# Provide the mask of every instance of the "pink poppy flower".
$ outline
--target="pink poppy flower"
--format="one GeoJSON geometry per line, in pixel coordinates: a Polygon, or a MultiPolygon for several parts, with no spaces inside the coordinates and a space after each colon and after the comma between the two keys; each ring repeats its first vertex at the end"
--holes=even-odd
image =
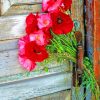
{"type": "Polygon", "coordinates": [[[42,14],[39,16],[37,20],[38,20],[38,26],[40,29],[45,28],[50,28],[52,25],[52,21],[49,13],[47,14],[42,14]]]}
{"type": "Polygon", "coordinates": [[[35,15],[31,13],[26,17],[26,33],[29,34],[30,34],[38,30],[37,20],[38,16],[38,14],[35,15]]]}
{"type": "Polygon", "coordinates": [[[47,11],[50,12],[58,10],[60,5],[61,5],[63,0],[42,0],[42,10],[43,12],[47,11]]]}
{"type": "Polygon", "coordinates": [[[18,45],[19,51],[18,55],[19,61],[20,65],[21,64],[23,68],[29,71],[33,71],[31,70],[35,69],[36,65],[36,62],[40,62],[47,58],[48,56],[48,54],[46,50],[44,45],[40,46],[42,45],[37,44],[37,42],[31,38],[29,37],[32,37],[27,35],[19,39],[18,45]]]}
{"type": "Polygon", "coordinates": [[[33,41],[37,41],[35,42],[39,45],[47,45],[47,41],[48,41],[45,35],[43,30],[38,30],[40,31],[34,32],[34,33],[29,35],[30,40],[33,41]]]}
{"type": "Polygon", "coordinates": [[[36,63],[27,58],[23,56],[24,57],[19,56],[18,59],[19,59],[19,63],[23,66],[23,68],[29,71],[33,71],[31,70],[35,69],[36,65],[36,63]]]}

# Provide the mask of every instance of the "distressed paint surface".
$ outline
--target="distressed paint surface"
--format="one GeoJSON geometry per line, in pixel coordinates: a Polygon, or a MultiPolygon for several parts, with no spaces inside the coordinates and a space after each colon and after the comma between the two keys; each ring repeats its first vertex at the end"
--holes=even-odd
{"type": "Polygon", "coordinates": [[[87,6],[87,37],[88,51],[89,56],[93,59],[94,69],[95,75],[99,84],[100,84],[100,29],[99,31],[100,27],[100,0],[87,0],[87,4],[86,2],[87,6]]]}
{"type": "Polygon", "coordinates": [[[94,3],[94,24],[95,22],[94,31],[94,39],[95,37],[94,42],[94,67],[95,75],[97,79],[98,84],[100,85],[100,0],[95,0],[94,3]]]}
{"type": "Polygon", "coordinates": [[[94,9],[93,0],[86,0],[86,19],[87,33],[86,37],[87,39],[87,50],[89,57],[93,58],[93,44],[94,38],[93,38],[94,36],[93,31],[94,33],[94,20],[93,22],[94,18],[94,9]]]}
{"type": "Polygon", "coordinates": [[[27,99],[30,100],[71,100],[71,90],[67,90],[69,91],[62,91],[55,93],[50,94],[45,96],[39,97],[37,97],[33,99],[27,99]]]}
{"type": "Polygon", "coordinates": [[[36,97],[41,95],[45,95],[59,91],[67,89],[70,89],[71,87],[71,83],[70,85],[71,79],[71,74],[62,73],[62,74],[51,75],[43,77],[38,78],[34,78],[18,82],[5,84],[1,85],[0,86],[0,98],[2,98],[2,100],[14,100],[16,99],[21,100],[25,100],[27,99],[36,97]]]}

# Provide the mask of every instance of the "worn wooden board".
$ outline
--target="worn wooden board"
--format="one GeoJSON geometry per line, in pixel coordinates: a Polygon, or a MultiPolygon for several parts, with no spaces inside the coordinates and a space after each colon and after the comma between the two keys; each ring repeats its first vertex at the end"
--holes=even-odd
{"type": "Polygon", "coordinates": [[[100,86],[100,0],[91,0],[89,1],[87,0],[86,4],[87,8],[87,17],[86,15],[87,19],[87,45],[88,43],[87,47],[88,51],[88,55],[92,58],[94,66],[94,69],[95,75],[98,81],[98,82],[100,86]]]}
{"type": "Polygon", "coordinates": [[[84,46],[84,23],[83,12],[84,4],[84,0],[72,0],[73,3],[72,4],[71,12],[73,12],[71,14],[72,18],[75,23],[76,29],[76,31],[78,31],[82,32],[83,44],[84,46]]]}
{"type": "Polygon", "coordinates": [[[34,4],[39,3],[43,2],[41,1],[43,0],[0,0],[1,4],[0,2],[1,8],[0,6],[1,9],[0,10],[1,14],[0,15],[5,15],[9,14],[9,15],[13,14],[14,15],[16,11],[17,14],[17,12],[21,14],[24,13],[28,12],[27,13],[30,11],[33,12],[31,11],[35,12],[33,11],[39,11],[41,7],[37,5],[34,4]],[[19,8],[19,12],[18,10],[19,8]],[[14,6],[15,5],[17,6],[14,6]]]}
{"type": "Polygon", "coordinates": [[[22,70],[21,66],[18,61],[17,54],[18,51],[16,50],[9,50],[11,51],[6,51],[0,52],[0,83],[4,82],[15,81],[29,78],[36,77],[40,77],[40,76],[52,74],[66,71],[69,72],[71,72],[71,67],[72,67],[71,63],[67,62],[60,64],[62,63],[57,63],[56,61],[52,62],[51,62],[48,64],[44,66],[40,66],[39,63],[35,71],[31,72],[29,76],[27,78],[27,73],[23,68],[22,70]],[[48,73],[43,70],[45,66],[49,68],[49,72],[48,73]]]}
{"type": "Polygon", "coordinates": [[[2,100],[13,100],[17,99],[20,100],[24,100],[35,97],[46,94],[48,94],[59,91],[67,89],[70,89],[71,87],[71,74],[61,73],[62,74],[51,75],[43,77],[38,78],[34,78],[26,80],[25,80],[18,82],[11,83],[5,84],[0,85],[0,98],[2,98],[2,100]]]}
{"type": "Polygon", "coordinates": [[[66,90],[68,91],[64,90],[66,91],[62,91],[55,93],[50,94],[45,96],[33,98],[31,99],[27,99],[30,100],[71,100],[71,90],[66,90]]]}

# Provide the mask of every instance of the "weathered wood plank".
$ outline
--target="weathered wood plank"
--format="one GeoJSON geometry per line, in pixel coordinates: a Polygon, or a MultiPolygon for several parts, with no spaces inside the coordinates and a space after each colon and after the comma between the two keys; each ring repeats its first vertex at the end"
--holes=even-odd
{"type": "Polygon", "coordinates": [[[76,31],[78,31],[82,32],[83,38],[83,43],[84,41],[84,23],[83,12],[84,4],[84,0],[72,0],[73,4],[72,2],[71,12],[73,13],[71,13],[72,19],[73,19],[75,23],[76,31]]]}
{"type": "Polygon", "coordinates": [[[26,99],[29,100],[71,100],[71,90],[64,90],[66,91],[62,91],[55,93],[50,94],[45,96],[33,98],[34,99],[26,99]]]}
{"type": "Polygon", "coordinates": [[[38,64],[38,65],[35,71],[30,73],[29,77],[28,78],[26,74],[25,76],[25,70],[21,68],[21,66],[18,61],[17,54],[18,51],[16,50],[12,50],[8,51],[4,51],[0,52],[0,82],[3,83],[1,82],[6,82],[20,80],[33,77],[37,77],[45,75],[57,73],[67,71],[71,71],[71,63],[67,62],[60,64],[62,63],[57,63],[56,61],[52,62],[51,62],[48,64],[44,66],[42,66],[38,64]],[[48,73],[43,70],[45,66],[49,68],[49,72],[48,73]],[[22,77],[19,77],[20,76],[22,77]]]}
{"type": "Polygon", "coordinates": [[[87,20],[86,18],[87,22],[87,43],[88,45],[87,44],[88,53],[89,57],[93,60],[94,70],[97,81],[100,86],[100,0],[86,0],[86,4],[87,10],[86,16],[87,20]]]}
{"type": "Polygon", "coordinates": [[[0,53],[2,51],[6,51],[13,50],[18,48],[18,39],[14,39],[12,40],[0,41],[0,53]]]}
{"type": "MultiPolygon", "coordinates": [[[[41,3],[43,1],[41,0],[0,0],[1,1],[0,5],[2,6],[0,7],[1,9],[0,8],[1,15],[5,15],[4,14],[6,11],[9,15],[9,8],[10,10],[12,6],[17,4],[18,5],[28,4],[32,4],[41,3]]],[[[24,8],[26,7],[23,8],[26,9],[28,11],[27,9],[30,7],[26,8],[28,7],[24,8]]],[[[39,6],[37,7],[36,5],[34,8],[36,7],[39,8],[39,6]]],[[[13,12],[13,7],[12,10],[13,12]]],[[[18,7],[17,6],[17,8],[18,8],[18,7]]],[[[19,6],[19,8],[20,8],[20,7],[19,6]]],[[[31,8],[32,10],[32,7],[31,8]]],[[[24,11],[25,11],[25,10],[24,9],[24,11]]],[[[23,14],[23,11],[22,12],[23,14]]],[[[34,11],[33,10],[33,12],[34,12],[34,11]]]]}
{"type": "Polygon", "coordinates": [[[14,83],[0,85],[0,96],[2,99],[3,100],[15,100],[13,99],[24,100],[31,98],[29,97],[33,98],[39,96],[48,94],[63,90],[71,88],[71,74],[62,73],[62,74],[51,75],[43,77],[38,78],[34,78],[30,80],[27,81],[27,80],[14,83]]]}
{"type": "Polygon", "coordinates": [[[85,97],[84,92],[84,87],[80,87],[76,86],[78,87],[73,87],[72,90],[72,100],[84,100],[85,97]]]}
{"type": "Polygon", "coordinates": [[[41,3],[43,1],[41,0],[9,0],[11,4],[15,4],[26,3],[31,3],[29,4],[34,3],[41,3]]]}
{"type": "Polygon", "coordinates": [[[38,12],[42,12],[41,9],[41,4],[21,4],[17,5],[13,5],[9,8],[7,12],[2,15],[4,16],[8,16],[11,15],[9,16],[14,15],[18,15],[27,14],[33,12],[33,13],[38,12]]]}
{"type": "Polygon", "coordinates": [[[25,23],[26,15],[19,15],[19,16],[5,17],[0,17],[0,40],[13,39],[18,38],[24,35],[25,31],[25,23]]]}

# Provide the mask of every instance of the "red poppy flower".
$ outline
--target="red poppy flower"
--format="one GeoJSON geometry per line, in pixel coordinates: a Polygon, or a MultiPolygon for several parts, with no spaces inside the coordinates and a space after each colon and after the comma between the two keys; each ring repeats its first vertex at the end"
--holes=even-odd
{"type": "Polygon", "coordinates": [[[26,21],[26,33],[29,34],[30,34],[38,30],[37,21],[38,15],[34,15],[31,13],[27,16],[26,21]]]}
{"type": "Polygon", "coordinates": [[[63,0],[63,1],[62,5],[61,5],[64,10],[67,10],[71,8],[72,0],[63,0]]]}
{"type": "Polygon", "coordinates": [[[52,43],[50,41],[53,37],[50,32],[50,29],[43,29],[44,33],[47,43],[48,44],[52,43]]]}
{"type": "Polygon", "coordinates": [[[66,34],[72,31],[73,26],[73,22],[69,15],[64,14],[66,13],[58,12],[54,12],[56,13],[51,13],[51,19],[53,20],[52,24],[53,22],[52,29],[55,34],[66,34]]]}
{"type": "Polygon", "coordinates": [[[40,62],[47,58],[48,56],[48,54],[44,46],[42,46],[38,45],[35,41],[32,41],[28,43],[25,45],[25,56],[34,62],[40,62]]]}
{"type": "Polygon", "coordinates": [[[32,41],[29,36],[25,36],[21,38],[20,38],[18,43],[19,49],[19,61],[20,63],[23,67],[24,68],[30,71],[34,69],[36,64],[36,62],[40,62],[47,58],[48,56],[48,54],[44,46],[39,45],[35,42],[37,41],[32,41]]]}
{"type": "Polygon", "coordinates": [[[58,10],[60,5],[61,5],[61,4],[63,0],[42,0],[42,7],[43,13],[45,11],[49,11],[50,12],[58,10]]]}

